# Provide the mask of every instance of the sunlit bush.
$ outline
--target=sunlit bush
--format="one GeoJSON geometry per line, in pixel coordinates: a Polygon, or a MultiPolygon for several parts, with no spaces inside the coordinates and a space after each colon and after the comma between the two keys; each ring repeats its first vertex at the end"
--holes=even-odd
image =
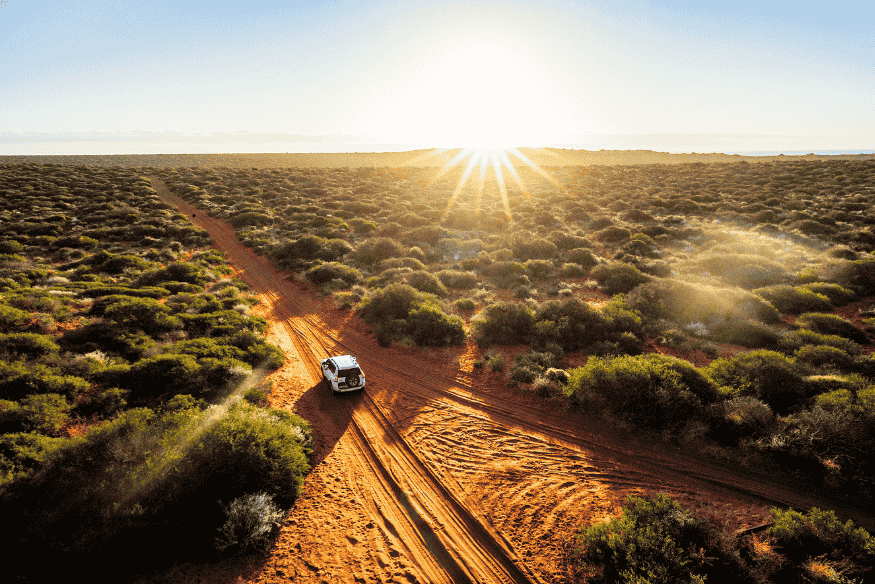
{"type": "Polygon", "coordinates": [[[591,272],[591,277],[597,281],[599,285],[607,294],[612,295],[625,293],[629,292],[640,285],[650,281],[651,277],[643,273],[634,266],[624,263],[616,262],[618,263],[606,263],[597,265],[591,272]]]}
{"type": "Polygon", "coordinates": [[[665,430],[676,431],[703,413],[702,400],[694,388],[709,399],[713,399],[714,387],[707,379],[697,374],[689,364],[674,358],[650,354],[639,356],[626,356],[611,358],[591,357],[585,366],[570,370],[565,394],[591,412],[607,412],[636,426],[661,431],[665,430]]]}
{"type": "Polygon", "coordinates": [[[868,343],[868,335],[862,330],[849,321],[833,314],[817,313],[806,313],[799,316],[796,321],[796,324],[803,329],[810,330],[819,334],[828,335],[837,335],[859,343],[868,343]]]}
{"type": "Polygon", "coordinates": [[[785,414],[795,406],[799,405],[806,396],[807,388],[804,378],[799,373],[794,359],[774,351],[760,349],[728,358],[721,358],[713,361],[703,369],[704,373],[720,386],[730,387],[739,395],[751,395],[763,401],[780,414],[785,414]]]}

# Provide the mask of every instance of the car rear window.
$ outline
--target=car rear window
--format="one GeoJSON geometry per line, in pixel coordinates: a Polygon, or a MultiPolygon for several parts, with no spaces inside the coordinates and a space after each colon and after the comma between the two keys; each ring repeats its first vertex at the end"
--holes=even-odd
{"type": "Polygon", "coordinates": [[[356,367],[357,368],[353,368],[340,370],[339,375],[341,377],[346,377],[352,375],[360,375],[361,373],[360,369],[356,367]]]}

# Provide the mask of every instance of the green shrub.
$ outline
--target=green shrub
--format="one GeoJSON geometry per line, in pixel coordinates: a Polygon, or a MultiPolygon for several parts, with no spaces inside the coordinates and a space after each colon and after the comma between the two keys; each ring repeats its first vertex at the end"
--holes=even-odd
{"type": "Polygon", "coordinates": [[[60,348],[52,336],[29,333],[13,333],[11,334],[0,334],[0,353],[12,358],[20,357],[31,358],[39,358],[57,354],[60,348]]]}
{"type": "Polygon", "coordinates": [[[459,299],[454,302],[454,306],[456,310],[461,311],[471,311],[477,308],[477,303],[473,300],[469,298],[462,298],[464,299],[459,299]]]}
{"type": "Polygon", "coordinates": [[[611,242],[619,242],[630,238],[632,234],[631,234],[630,230],[622,227],[612,225],[604,228],[594,234],[593,237],[596,241],[611,242]]]}
{"type": "Polygon", "coordinates": [[[767,323],[777,322],[780,318],[778,311],[769,303],[752,293],[735,288],[723,288],[691,284],[671,279],[660,279],[644,284],[629,294],[627,301],[630,307],[653,319],[663,318],[684,323],[704,323],[719,322],[730,319],[753,319],[767,323]]]}
{"type": "Polygon", "coordinates": [[[476,273],[469,271],[465,272],[454,270],[442,270],[436,273],[436,275],[443,285],[448,288],[452,288],[466,290],[472,289],[476,287],[478,282],[476,273]]]}
{"type": "Polygon", "coordinates": [[[798,371],[794,360],[780,353],[764,349],[760,349],[729,358],[721,358],[713,361],[702,371],[718,385],[732,388],[740,395],[752,395],[765,402],[780,414],[785,414],[792,408],[801,403],[806,394],[806,383],[798,371]]]}
{"type": "Polygon", "coordinates": [[[804,514],[790,509],[786,511],[774,508],[771,512],[773,523],[769,533],[777,551],[786,557],[790,564],[781,574],[776,575],[776,581],[806,581],[810,575],[803,570],[815,561],[825,566],[831,566],[841,571],[841,581],[837,577],[835,581],[851,582],[856,581],[862,582],[871,575],[875,566],[875,539],[863,527],[855,527],[852,521],[842,523],[832,511],[823,511],[815,507],[804,514]]]}
{"type": "Polygon", "coordinates": [[[591,270],[591,277],[596,280],[605,293],[611,295],[627,293],[636,287],[650,281],[650,276],[644,274],[634,266],[624,263],[618,262],[600,264],[591,270]]]}
{"type": "Polygon", "coordinates": [[[744,320],[733,319],[718,323],[711,327],[709,335],[715,341],[753,348],[775,348],[779,346],[783,337],[774,329],[760,322],[744,320]]]}
{"type": "Polygon", "coordinates": [[[132,365],[123,382],[123,387],[130,389],[133,402],[137,404],[147,404],[163,395],[168,397],[177,394],[199,394],[203,389],[199,375],[200,367],[194,357],[184,354],[160,354],[140,360],[132,365]]]}
{"type": "Polygon", "coordinates": [[[88,395],[84,400],[75,406],[75,412],[79,415],[85,417],[97,415],[102,418],[109,418],[122,411],[127,407],[127,398],[129,391],[118,388],[111,388],[99,392],[88,395]]]}
{"type": "Polygon", "coordinates": [[[407,325],[410,336],[418,346],[435,346],[458,345],[463,343],[465,338],[464,323],[458,316],[445,314],[437,305],[423,305],[411,311],[407,318],[407,325]]]}
{"type": "Polygon", "coordinates": [[[130,410],[111,422],[93,429],[84,437],[47,459],[39,473],[14,481],[3,490],[4,527],[16,531],[0,537],[5,550],[15,557],[33,557],[34,550],[42,549],[45,571],[24,562],[6,564],[7,574],[45,580],[62,556],[64,570],[78,572],[90,566],[103,581],[104,574],[98,567],[112,565],[113,578],[131,579],[132,573],[163,568],[180,559],[190,560],[215,548],[216,529],[228,519],[218,501],[232,501],[249,493],[264,492],[274,497],[279,507],[288,510],[299,493],[304,476],[309,470],[307,459],[312,447],[309,425],[294,414],[238,403],[223,413],[215,407],[202,411],[194,407],[158,416],[146,409],[130,410]],[[149,559],[142,558],[143,545],[150,547],[149,559]]]}
{"type": "Polygon", "coordinates": [[[548,279],[553,271],[553,262],[546,260],[536,260],[532,259],[525,262],[526,275],[532,280],[541,281],[548,279]]]}
{"type": "Polygon", "coordinates": [[[486,271],[487,275],[495,280],[500,287],[507,287],[514,284],[526,283],[525,272],[525,266],[521,263],[507,260],[509,261],[497,261],[490,265],[486,271]]]}
{"type": "Polygon", "coordinates": [[[40,467],[52,453],[60,448],[68,447],[77,443],[78,439],[56,438],[33,432],[29,433],[16,432],[0,434],[0,488],[5,483],[28,475],[40,467]]]}
{"type": "Polygon", "coordinates": [[[754,292],[769,302],[781,313],[797,314],[813,311],[832,311],[833,305],[828,296],[815,292],[807,286],[776,285],[756,289],[754,292]]]}
{"type": "Polygon", "coordinates": [[[803,329],[810,330],[819,334],[828,335],[837,335],[859,343],[868,344],[868,335],[852,323],[836,315],[820,313],[806,313],[799,316],[796,321],[796,324],[803,329]]]}
{"type": "Polygon", "coordinates": [[[406,283],[420,291],[442,297],[446,296],[448,292],[446,287],[440,281],[437,276],[429,272],[422,270],[413,271],[403,275],[403,279],[406,283]]]}
{"type": "Polygon", "coordinates": [[[205,284],[209,281],[209,277],[206,272],[202,267],[192,263],[178,262],[169,264],[163,268],[143,274],[138,280],[138,285],[143,286],[152,286],[166,282],[184,282],[201,286],[205,284]]]}
{"type": "Polygon", "coordinates": [[[758,255],[746,254],[713,254],[701,258],[692,263],[694,268],[711,274],[722,279],[725,283],[747,289],[760,288],[776,284],[780,284],[788,280],[790,276],[781,264],[758,255]]]}
{"type": "Polygon", "coordinates": [[[740,396],[712,404],[708,409],[710,432],[711,437],[726,445],[737,445],[743,438],[756,437],[765,435],[773,424],[775,417],[771,409],[760,400],[752,396],[740,396]]]}
{"type": "Polygon", "coordinates": [[[804,329],[792,332],[784,337],[781,343],[781,350],[791,352],[796,350],[803,346],[827,346],[837,348],[851,355],[857,356],[862,354],[862,349],[861,345],[851,340],[838,335],[829,335],[817,333],[813,331],[804,329]]]}
{"type": "Polygon", "coordinates": [[[15,362],[9,363],[0,361],[0,399],[19,400],[28,395],[51,393],[62,394],[73,400],[80,394],[85,392],[91,385],[85,380],[76,376],[62,375],[56,370],[40,364],[15,362]]]}
{"type": "Polygon", "coordinates": [[[378,269],[383,270],[395,268],[409,268],[413,270],[426,270],[427,268],[425,264],[418,259],[411,257],[405,257],[401,258],[392,258],[381,261],[378,269]]]}
{"type": "Polygon", "coordinates": [[[354,253],[355,259],[361,263],[367,265],[375,265],[385,260],[392,258],[399,258],[405,256],[406,248],[400,243],[392,239],[383,237],[368,239],[359,244],[354,253]]]}
{"type": "Polygon", "coordinates": [[[598,412],[606,411],[629,422],[635,426],[660,431],[665,430],[676,431],[702,413],[702,400],[693,390],[701,391],[708,399],[712,399],[714,388],[705,378],[695,375],[690,365],[674,358],[651,354],[639,356],[626,356],[611,358],[591,357],[585,366],[569,371],[569,381],[565,388],[566,395],[589,411],[598,412]],[[695,381],[689,384],[688,379],[695,381]]]}
{"type": "Polygon", "coordinates": [[[440,346],[446,344],[458,344],[464,340],[464,325],[459,317],[446,315],[441,308],[435,296],[418,290],[405,283],[393,283],[384,288],[373,290],[364,299],[358,309],[362,317],[374,330],[378,340],[383,346],[408,338],[419,344],[440,346]]]}
{"type": "Polygon", "coordinates": [[[137,297],[160,298],[168,296],[171,292],[168,288],[152,286],[131,287],[118,285],[103,285],[98,283],[80,291],[78,294],[79,297],[87,298],[124,296],[129,297],[137,297]]]}
{"type": "Polygon", "coordinates": [[[472,322],[473,335],[476,342],[481,346],[502,345],[510,345],[528,342],[534,330],[534,313],[526,305],[504,302],[500,302],[486,307],[472,322]]]}
{"type": "Polygon", "coordinates": [[[48,435],[57,435],[66,424],[69,419],[69,413],[72,407],[63,395],[51,393],[47,394],[30,395],[22,399],[20,403],[20,415],[23,420],[23,427],[25,431],[32,431],[48,435]]]}
{"type": "Polygon", "coordinates": [[[305,276],[312,282],[317,285],[323,285],[336,280],[343,281],[344,287],[348,287],[362,280],[362,274],[356,269],[338,262],[329,262],[327,263],[320,263],[312,267],[305,272],[305,276]]]}
{"type": "Polygon", "coordinates": [[[556,245],[548,240],[536,237],[537,238],[525,239],[521,238],[517,239],[513,242],[512,249],[513,255],[517,258],[524,261],[534,259],[550,259],[557,255],[558,249],[556,245]]]}
{"type": "Polygon", "coordinates": [[[825,295],[835,306],[842,306],[853,300],[856,295],[854,292],[838,284],[822,282],[809,283],[803,286],[815,293],[825,295]]]}
{"type": "Polygon", "coordinates": [[[580,265],[575,263],[564,263],[560,270],[560,276],[563,278],[577,278],[584,277],[588,274],[588,270],[580,265]]]}
{"type": "Polygon", "coordinates": [[[875,294],[875,259],[866,258],[857,260],[832,263],[821,266],[819,274],[823,280],[833,282],[852,290],[859,294],[866,296],[875,294]]]}
{"type": "Polygon", "coordinates": [[[804,363],[816,368],[830,367],[840,370],[847,370],[853,367],[854,361],[852,357],[844,351],[836,347],[822,345],[818,346],[807,345],[796,350],[794,354],[797,363],[804,363]]]}
{"type": "Polygon", "coordinates": [[[582,581],[607,584],[680,583],[700,584],[704,582],[743,582],[743,572],[732,552],[722,541],[721,535],[705,521],[694,517],[665,494],[661,493],[652,498],[641,498],[629,495],[621,517],[593,525],[576,534],[578,547],[571,553],[571,559],[582,581]]]}
{"type": "Polygon", "coordinates": [[[565,259],[569,262],[580,265],[584,270],[588,271],[593,267],[598,264],[598,260],[589,248],[574,248],[565,253],[565,259]]]}
{"type": "Polygon", "coordinates": [[[117,297],[117,301],[106,307],[103,313],[104,318],[120,327],[143,330],[148,333],[159,333],[182,328],[183,324],[179,318],[170,314],[170,308],[154,299],[146,298],[117,297]]]}
{"type": "Polygon", "coordinates": [[[596,310],[590,305],[575,298],[571,298],[564,301],[551,301],[539,306],[534,316],[535,336],[542,343],[552,342],[557,344],[567,351],[575,351],[595,341],[604,339],[607,335],[607,320],[600,311],[596,310]]]}
{"type": "Polygon", "coordinates": [[[0,331],[9,331],[17,329],[24,326],[30,320],[30,315],[26,312],[13,307],[4,303],[0,303],[0,331]]]}
{"type": "Polygon", "coordinates": [[[532,383],[548,369],[556,367],[561,357],[551,352],[540,352],[535,350],[531,350],[527,352],[518,354],[514,359],[510,375],[511,380],[518,383],[532,383]]]}

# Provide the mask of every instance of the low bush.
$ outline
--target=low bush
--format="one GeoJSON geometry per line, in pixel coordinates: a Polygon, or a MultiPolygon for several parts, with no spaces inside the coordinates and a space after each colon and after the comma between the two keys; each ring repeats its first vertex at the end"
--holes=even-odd
{"type": "Polygon", "coordinates": [[[576,248],[570,250],[564,254],[565,261],[581,266],[584,270],[588,271],[593,267],[598,264],[598,260],[589,248],[576,248]]]}
{"type": "Polygon", "coordinates": [[[835,306],[842,306],[853,300],[856,295],[853,291],[834,283],[820,282],[813,282],[803,286],[815,293],[825,295],[835,306]]]}
{"type": "Polygon", "coordinates": [[[775,348],[779,346],[783,337],[775,330],[769,326],[759,322],[746,320],[732,319],[712,325],[709,332],[709,337],[715,341],[752,348],[775,348]]]}
{"type": "Polygon", "coordinates": [[[54,393],[63,395],[73,400],[86,391],[90,385],[88,381],[77,376],[63,375],[56,370],[41,364],[16,362],[9,363],[0,361],[0,399],[19,400],[29,395],[54,393]]]}
{"type": "Polygon", "coordinates": [[[512,247],[513,256],[523,261],[535,259],[552,259],[558,252],[558,247],[551,241],[541,238],[536,237],[529,239],[519,238],[514,241],[512,247]]]}
{"type": "MultiPolygon", "coordinates": [[[[16,432],[3,432],[0,436],[0,487],[13,480],[24,477],[39,469],[52,453],[58,449],[75,446],[80,439],[60,438],[50,437],[40,433],[14,431],[16,432]]],[[[0,505],[4,504],[0,498],[0,505]]]]}
{"type": "Polygon", "coordinates": [[[7,358],[14,359],[20,357],[32,359],[55,355],[59,352],[60,348],[52,336],[29,333],[14,333],[10,334],[0,334],[0,354],[7,358]]]}
{"type": "Polygon", "coordinates": [[[137,571],[162,568],[179,559],[207,558],[215,546],[216,531],[228,519],[218,501],[232,501],[251,493],[267,493],[282,510],[290,508],[310,467],[307,460],[312,447],[309,425],[292,413],[258,408],[242,402],[228,408],[223,416],[216,406],[203,411],[192,407],[158,416],[148,409],[129,410],[111,422],[96,428],[45,460],[39,472],[21,477],[5,486],[1,502],[4,517],[3,548],[21,561],[6,563],[7,575],[43,581],[60,575],[59,571],[76,572],[89,568],[100,581],[111,577],[127,580],[137,571]],[[45,561],[38,567],[22,558],[32,558],[38,549],[45,561]],[[151,550],[146,559],[141,553],[145,545],[151,550]]]}
{"type": "Polygon", "coordinates": [[[826,367],[838,370],[848,370],[854,366],[854,359],[846,352],[836,347],[822,345],[818,346],[807,345],[797,349],[793,355],[797,363],[803,363],[811,366],[815,368],[822,368],[826,367]]]}
{"type": "Polygon", "coordinates": [[[632,234],[630,230],[626,228],[612,225],[604,228],[596,232],[592,237],[597,241],[613,243],[623,241],[630,238],[632,234]]]}
{"type": "Polygon", "coordinates": [[[770,303],[781,313],[797,314],[814,311],[830,311],[834,306],[827,296],[816,292],[807,286],[776,285],[756,289],[754,292],[770,303]]]}
{"type": "Polygon", "coordinates": [[[323,285],[333,281],[338,280],[342,282],[344,287],[349,287],[362,280],[362,274],[356,269],[339,262],[329,262],[325,263],[320,263],[308,269],[305,273],[306,278],[317,285],[323,285]]]}
{"type": "Polygon", "coordinates": [[[817,333],[813,331],[802,329],[790,333],[783,338],[780,347],[782,351],[792,352],[804,346],[827,346],[837,348],[853,356],[857,356],[862,354],[862,346],[851,340],[838,335],[829,335],[817,333]]]}
{"type": "Polygon", "coordinates": [[[26,312],[8,305],[4,303],[0,303],[0,332],[12,331],[24,326],[30,320],[30,315],[26,312]]]}
{"type": "Polygon", "coordinates": [[[611,358],[591,357],[585,366],[570,371],[568,383],[565,390],[567,396],[591,412],[608,412],[638,427],[661,431],[676,432],[703,413],[703,401],[696,392],[700,392],[707,400],[712,400],[716,392],[714,386],[705,378],[695,372],[690,364],[674,358],[651,354],[639,356],[626,356],[611,358]]]}
{"type": "Polygon", "coordinates": [[[644,284],[628,295],[627,304],[651,319],[663,318],[683,323],[703,323],[707,326],[714,323],[730,319],[751,319],[767,323],[776,323],[780,318],[780,314],[772,305],[755,294],[736,288],[724,288],[692,284],[671,279],[660,279],[644,284]]]}
{"type": "Polygon", "coordinates": [[[549,352],[542,352],[531,350],[527,352],[518,354],[514,359],[510,374],[510,378],[513,382],[520,383],[532,383],[548,369],[556,367],[559,359],[556,354],[549,352]]]}
{"type": "Polygon", "coordinates": [[[573,263],[566,263],[562,265],[559,273],[561,278],[577,278],[584,277],[588,274],[588,270],[579,264],[573,263]]]}
{"type": "Polygon", "coordinates": [[[464,341],[464,322],[457,316],[444,313],[435,296],[418,290],[406,283],[393,283],[384,288],[372,290],[363,300],[358,309],[363,319],[373,328],[379,343],[384,346],[407,339],[415,343],[430,346],[441,346],[449,344],[458,344],[464,341]]]}
{"type": "Polygon", "coordinates": [[[526,275],[532,280],[537,281],[542,281],[549,278],[553,270],[553,262],[546,260],[536,260],[532,259],[525,262],[526,275]]]}
{"type": "Polygon", "coordinates": [[[412,287],[423,292],[431,294],[440,297],[446,296],[448,292],[446,287],[442,283],[437,276],[424,270],[419,270],[407,273],[402,276],[403,280],[412,287]]]}
{"type": "Polygon", "coordinates": [[[451,288],[467,290],[475,288],[478,282],[476,273],[470,271],[446,270],[441,270],[435,274],[444,286],[451,288]]]}
{"type": "Polygon", "coordinates": [[[407,249],[400,243],[392,239],[384,237],[378,237],[365,240],[356,247],[353,255],[357,261],[365,265],[371,266],[392,258],[405,257],[407,249]]]}
{"type": "Polygon", "coordinates": [[[718,385],[732,388],[737,395],[750,395],[762,400],[780,414],[784,415],[793,408],[802,403],[806,395],[807,389],[804,378],[799,373],[794,359],[774,351],[760,349],[728,358],[722,358],[712,361],[702,372],[718,385]]]}
{"type": "Polygon", "coordinates": [[[769,530],[769,535],[774,544],[775,550],[786,558],[786,562],[773,577],[775,581],[831,581],[826,579],[814,580],[819,574],[835,574],[834,581],[861,582],[871,576],[875,567],[875,539],[863,528],[854,526],[852,520],[842,523],[832,511],[824,511],[812,507],[806,514],[793,510],[771,509],[773,525],[769,530]]]}
{"type": "Polygon", "coordinates": [[[263,492],[245,495],[234,500],[227,506],[222,505],[228,519],[219,530],[219,535],[216,539],[216,549],[220,554],[232,552],[239,553],[256,550],[265,550],[272,532],[285,513],[274,504],[273,497],[263,492]]]}
{"type": "Polygon", "coordinates": [[[649,282],[651,278],[632,265],[620,262],[606,263],[597,265],[591,272],[591,277],[596,280],[605,293],[611,295],[628,293],[636,287],[642,284],[649,282]]]}
{"type": "Polygon", "coordinates": [[[501,345],[510,345],[528,342],[534,330],[535,319],[533,311],[525,305],[506,302],[500,302],[486,307],[472,322],[473,336],[478,345],[482,346],[501,345]]]}
{"type": "Polygon", "coordinates": [[[379,263],[379,267],[380,271],[395,268],[409,268],[413,270],[426,270],[427,268],[423,262],[413,257],[403,257],[401,258],[392,258],[384,260],[379,263]]]}
{"type": "Polygon", "coordinates": [[[477,308],[477,303],[472,299],[466,298],[456,300],[453,304],[456,310],[461,311],[471,311],[477,308]]]}
{"type": "Polygon", "coordinates": [[[801,315],[797,318],[796,323],[800,328],[818,333],[824,335],[837,335],[855,342],[864,344],[868,344],[868,336],[865,331],[857,327],[851,322],[836,315],[820,313],[806,313],[801,315]]]}
{"type": "Polygon", "coordinates": [[[726,537],[706,521],[695,517],[666,495],[661,493],[651,498],[641,498],[629,495],[621,517],[583,529],[576,536],[577,546],[571,554],[571,562],[577,579],[595,584],[639,584],[644,582],[663,583],[742,582],[747,579],[734,551],[726,542],[726,537]]]}
{"type": "Polygon", "coordinates": [[[712,404],[708,408],[708,421],[710,436],[714,439],[728,446],[736,446],[742,439],[762,436],[767,434],[776,419],[770,407],[754,396],[739,396],[712,404]]]}
{"type": "Polygon", "coordinates": [[[51,393],[25,396],[20,402],[19,415],[22,421],[22,427],[25,432],[31,431],[56,437],[69,420],[69,414],[72,407],[63,395],[51,393]]]}
{"type": "Polygon", "coordinates": [[[746,254],[733,254],[712,254],[696,260],[691,267],[699,271],[707,272],[723,280],[726,284],[738,286],[747,289],[760,288],[786,282],[790,277],[783,265],[758,255],[746,254]]]}

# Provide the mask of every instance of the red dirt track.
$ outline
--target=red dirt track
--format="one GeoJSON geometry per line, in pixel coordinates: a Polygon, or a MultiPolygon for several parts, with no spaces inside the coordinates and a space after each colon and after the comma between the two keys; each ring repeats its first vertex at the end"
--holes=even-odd
{"type": "Polygon", "coordinates": [[[473,370],[470,363],[479,351],[474,345],[448,350],[382,348],[354,313],[340,310],[281,273],[238,241],[233,228],[171,194],[159,179],[151,177],[158,194],[207,231],[263,303],[255,310],[269,320],[268,340],[284,349],[285,365],[272,375],[271,406],[294,410],[313,424],[315,439],[314,468],[268,555],[204,565],[181,564],[161,577],[170,582],[431,583],[562,583],[564,549],[574,529],[617,515],[627,494],[670,493],[687,506],[728,515],[732,527],[741,528],[763,523],[772,505],[828,508],[871,529],[875,521],[870,513],[834,502],[828,493],[806,493],[762,471],[727,467],[656,443],[629,438],[620,430],[600,425],[558,402],[506,387],[500,374],[473,370]],[[321,380],[319,360],[331,354],[355,354],[368,378],[365,392],[334,396],[321,380]]]}

